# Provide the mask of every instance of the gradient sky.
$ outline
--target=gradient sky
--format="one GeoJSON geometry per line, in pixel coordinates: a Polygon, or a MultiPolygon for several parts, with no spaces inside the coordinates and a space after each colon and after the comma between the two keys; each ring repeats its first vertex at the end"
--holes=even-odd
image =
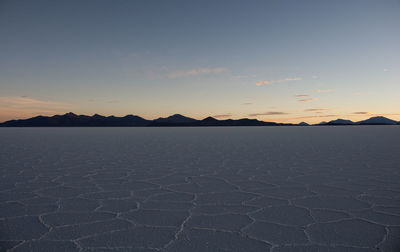
{"type": "Polygon", "coordinates": [[[178,113],[198,119],[211,115],[221,119],[250,117],[266,121],[289,122],[317,122],[343,118],[356,121],[376,115],[383,115],[400,121],[400,0],[381,0],[249,1],[152,1],[72,1],[0,0],[0,121],[41,115],[52,115],[71,111],[78,114],[126,115],[133,114],[149,119],[178,113]]]}

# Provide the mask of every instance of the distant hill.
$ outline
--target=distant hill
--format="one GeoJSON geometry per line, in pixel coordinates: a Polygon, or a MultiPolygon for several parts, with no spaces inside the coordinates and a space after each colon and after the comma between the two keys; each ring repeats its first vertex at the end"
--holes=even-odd
{"type": "Polygon", "coordinates": [[[350,120],[339,119],[335,119],[337,120],[333,120],[323,124],[326,125],[352,125],[357,124],[350,120]]]}
{"type": "Polygon", "coordinates": [[[286,125],[288,126],[293,124],[281,124],[273,122],[268,122],[260,121],[256,119],[249,119],[247,118],[235,120],[231,119],[222,120],[218,120],[214,118],[210,117],[208,117],[198,122],[199,127],[200,126],[277,126],[286,125]]]}
{"type": "Polygon", "coordinates": [[[395,121],[382,116],[375,116],[377,117],[372,117],[366,120],[358,121],[359,122],[354,122],[350,120],[340,119],[333,120],[328,122],[322,122],[316,125],[328,125],[326,126],[333,125],[397,125],[395,124],[399,125],[400,123],[400,122],[395,121]]]}
{"type": "Polygon", "coordinates": [[[392,120],[382,116],[375,116],[377,117],[372,117],[366,120],[361,121],[357,122],[357,124],[364,125],[394,125],[399,123],[399,122],[392,120]]]}
{"type": "Polygon", "coordinates": [[[49,117],[43,116],[39,116],[23,120],[13,120],[2,123],[0,126],[11,127],[86,127],[90,126],[95,127],[104,126],[108,127],[129,126],[147,126],[149,123],[149,121],[138,116],[129,115],[122,117],[109,116],[107,117],[95,114],[94,116],[78,115],[70,112],[63,115],[57,115],[49,117]]]}
{"type": "MultiPolygon", "coordinates": [[[[249,119],[247,118],[235,120],[231,119],[223,120],[219,120],[212,117],[208,117],[202,120],[198,120],[180,115],[176,114],[166,118],[159,118],[154,120],[150,122],[148,126],[275,126],[282,125],[277,123],[260,121],[256,119],[249,119]]],[[[284,124],[287,125],[292,125],[290,124],[284,124]]]]}
{"type": "Polygon", "coordinates": [[[174,115],[164,118],[159,118],[154,120],[149,123],[149,126],[172,126],[186,124],[193,124],[199,120],[197,120],[192,118],[186,117],[182,115],[178,114],[174,114],[174,115]]]}
{"type": "MultiPolygon", "coordinates": [[[[270,122],[260,121],[256,119],[250,119],[246,118],[240,119],[233,119],[219,120],[212,117],[208,117],[202,120],[195,119],[178,114],[173,115],[165,118],[160,118],[153,120],[147,120],[141,117],[134,115],[127,115],[123,117],[109,116],[104,116],[96,114],[92,116],[82,115],[77,115],[71,112],[63,115],[45,116],[38,116],[28,119],[12,120],[0,123],[0,127],[148,127],[169,127],[180,126],[184,127],[207,126],[308,126],[308,124],[304,122],[297,124],[293,124],[270,122]]],[[[349,120],[339,119],[328,122],[322,122],[316,125],[393,125],[400,123],[385,117],[380,116],[357,122],[353,122],[349,120]]]]}

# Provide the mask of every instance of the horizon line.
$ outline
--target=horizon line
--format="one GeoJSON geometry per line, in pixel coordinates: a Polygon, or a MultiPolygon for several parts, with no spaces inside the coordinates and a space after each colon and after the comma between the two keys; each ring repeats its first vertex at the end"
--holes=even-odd
{"type": "MultiPolygon", "coordinates": [[[[353,123],[361,122],[372,118],[381,117],[397,122],[400,122],[400,121],[395,120],[388,117],[384,116],[386,114],[367,114],[364,116],[371,116],[366,119],[357,121],[353,121],[349,119],[338,117],[336,119],[324,121],[324,120],[317,123],[308,123],[304,121],[297,122],[297,123],[269,121],[260,120],[256,118],[246,117],[238,118],[236,119],[229,117],[221,119],[218,119],[218,117],[212,116],[207,116],[203,118],[199,119],[181,114],[179,113],[175,113],[165,117],[159,117],[152,119],[147,119],[139,115],[132,114],[128,114],[120,116],[114,115],[103,115],[96,113],[92,115],[80,114],[75,113],[70,111],[63,114],[44,115],[40,114],[30,117],[26,118],[12,119],[0,122],[0,124],[6,123],[6,122],[22,120],[26,120],[38,117],[46,117],[48,118],[56,116],[64,116],[70,114],[77,116],[86,116],[90,117],[99,116],[107,118],[110,117],[122,118],[128,116],[136,116],[148,121],[154,121],[158,119],[165,119],[176,115],[185,117],[186,118],[193,119],[197,121],[201,121],[208,118],[212,118],[219,121],[232,120],[240,120],[245,119],[252,120],[256,120],[260,122],[270,123],[285,124],[290,124],[294,125],[301,124],[305,123],[309,125],[318,125],[324,123],[328,123],[332,121],[341,120],[349,121],[353,123]]],[[[322,118],[324,116],[317,116],[322,118]]],[[[303,117],[299,117],[299,119],[301,118],[303,117]]]]}

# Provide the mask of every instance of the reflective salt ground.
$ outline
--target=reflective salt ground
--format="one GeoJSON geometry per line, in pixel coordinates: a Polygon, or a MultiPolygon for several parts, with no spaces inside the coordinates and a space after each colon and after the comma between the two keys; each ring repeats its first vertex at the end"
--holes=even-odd
{"type": "Polygon", "coordinates": [[[261,127],[199,128],[0,128],[0,251],[246,251],[271,251],[275,252],[306,251],[337,251],[356,252],[379,251],[400,251],[400,126],[345,126],[341,127],[261,127]]]}

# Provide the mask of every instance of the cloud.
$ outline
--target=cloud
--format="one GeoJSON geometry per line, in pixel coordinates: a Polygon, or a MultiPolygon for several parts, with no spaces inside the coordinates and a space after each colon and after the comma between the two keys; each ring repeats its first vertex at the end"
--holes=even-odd
{"type": "Polygon", "coordinates": [[[41,100],[36,99],[25,96],[2,96],[0,99],[0,119],[1,121],[13,119],[17,119],[30,117],[38,115],[48,115],[66,112],[71,110],[74,106],[71,104],[53,101],[41,100]]]}
{"type": "Polygon", "coordinates": [[[250,102],[246,102],[241,105],[252,105],[254,103],[250,102]]]}
{"type": "Polygon", "coordinates": [[[304,111],[308,112],[312,112],[323,111],[329,110],[330,109],[320,108],[314,108],[312,109],[305,109],[304,111]]]}
{"type": "Polygon", "coordinates": [[[320,93],[326,93],[333,92],[333,90],[329,89],[324,89],[326,90],[322,89],[318,89],[316,90],[315,91],[315,92],[320,93]]]}
{"type": "Polygon", "coordinates": [[[248,78],[250,76],[246,75],[234,75],[233,78],[236,79],[248,78]]]}
{"type": "Polygon", "coordinates": [[[323,118],[336,117],[340,117],[340,115],[332,114],[328,115],[323,115],[307,116],[298,117],[284,118],[283,118],[278,119],[282,121],[299,120],[308,119],[319,118],[323,118]]]}
{"type": "Polygon", "coordinates": [[[0,97],[0,103],[3,103],[14,106],[14,105],[18,106],[33,105],[43,104],[47,104],[49,102],[33,99],[26,96],[11,96],[9,97],[0,97]]]}
{"type": "Polygon", "coordinates": [[[277,83],[290,81],[294,81],[301,80],[301,78],[286,78],[284,79],[275,81],[277,82],[277,83]]]}
{"type": "Polygon", "coordinates": [[[295,97],[309,97],[309,95],[305,94],[298,94],[300,95],[295,95],[295,97]]]}
{"type": "Polygon", "coordinates": [[[0,105],[0,122],[16,119],[21,119],[28,118],[39,115],[53,115],[61,113],[67,112],[68,110],[61,111],[48,109],[25,109],[15,108],[1,107],[0,105]]]}
{"type": "Polygon", "coordinates": [[[270,85],[274,83],[279,83],[283,82],[294,81],[300,80],[302,79],[297,77],[295,78],[287,78],[279,80],[270,80],[258,81],[254,84],[257,86],[268,85],[270,85]]]}
{"type": "Polygon", "coordinates": [[[6,107],[19,108],[28,108],[45,107],[49,107],[53,109],[56,108],[70,108],[71,104],[64,103],[60,102],[41,100],[35,99],[25,96],[2,96],[4,97],[0,97],[0,104],[1,104],[6,107]]]}
{"type": "Polygon", "coordinates": [[[272,112],[258,113],[248,114],[248,116],[253,117],[258,116],[273,115],[286,115],[289,113],[283,112],[278,112],[274,111],[272,112]]]}
{"type": "Polygon", "coordinates": [[[311,78],[313,79],[317,79],[319,77],[316,75],[312,75],[311,78]]]}
{"type": "Polygon", "coordinates": [[[353,112],[353,113],[346,115],[349,116],[358,116],[362,115],[370,117],[379,116],[400,116],[400,114],[398,113],[380,113],[364,112],[353,112]]]}
{"type": "Polygon", "coordinates": [[[217,115],[214,115],[211,117],[216,118],[225,118],[230,117],[233,115],[231,114],[221,114],[217,115]]]}
{"type": "Polygon", "coordinates": [[[273,81],[257,81],[255,85],[257,86],[268,85],[272,84],[275,82],[273,81]]]}
{"type": "Polygon", "coordinates": [[[384,113],[378,114],[380,113],[376,113],[374,114],[369,114],[372,116],[400,116],[400,114],[398,113],[384,113]]]}
{"type": "Polygon", "coordinates": [[[316,100],[315,98],[306,98],[308,99],[303,99],[297,100],[300,102],[308,102],[316,100]]]}
{"type": "Polygon", "coordinates": [[[385,68],[386,69],[383,69],[384,72],[388,72],[389,70],[385,68]]]}
{"type": "Polygon", "coordinates": [[[172,73],[167,74],[168,78],[175,79],[175,78],[184,77],[194,76],[206,74],[217,74],[226,72],[229,70],[226,68],[221,67],[218,67],[214,68],[196,68],[188,70],[183,70],[171,72],[172,73]]]}

